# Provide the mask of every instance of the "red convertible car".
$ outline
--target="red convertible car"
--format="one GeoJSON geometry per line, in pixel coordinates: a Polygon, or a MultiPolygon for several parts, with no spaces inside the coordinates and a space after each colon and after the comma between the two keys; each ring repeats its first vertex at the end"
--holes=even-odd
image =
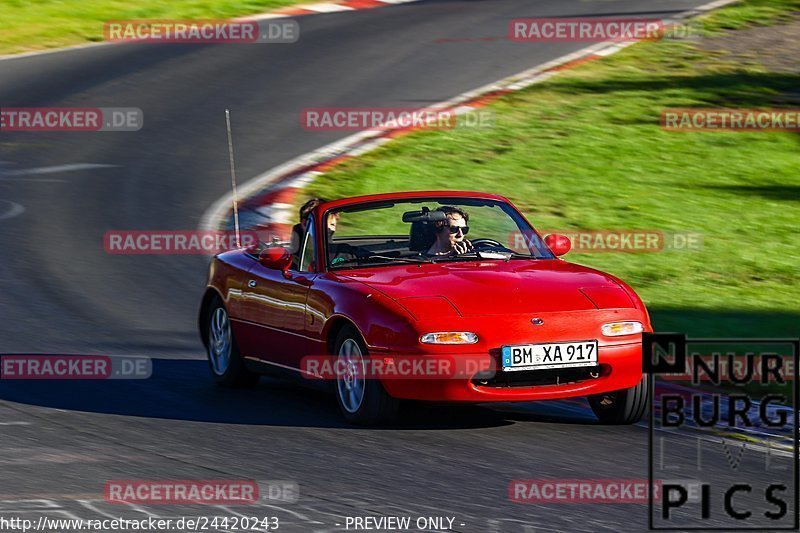
{"type": "Polygon", "coordinates": [[[600,422],[620,425],[640,420],[647,406],[647,381],[643,378],[641,332],[652,331],[646,307],[632,289],[614,276],[558,259],[571,248],[567,237],[549,234],[544,240],[506,198],[492,194],[468,192],[406,192],[349,198],[322,203],[311,212],[292,251],[279,243],[262,243],[254,247],[226,252],[213,257],[198,323],[215,382],[226,386],[254,385],[260,375],[278,371],[321,381],[333,388],[343,416],[352,423],[368,424],[391,418],[402,399],[442,402],[515,402],[586,397],[600,422]],[[451,366],[419,365],[427,361],[478,362],[482,365],[461,365],[456,373],[451,366]],[[316,372],[326,360],[334,361],[335,374],[316,372]],[[412,360],[414,373],[395,372],[412,360]]]}

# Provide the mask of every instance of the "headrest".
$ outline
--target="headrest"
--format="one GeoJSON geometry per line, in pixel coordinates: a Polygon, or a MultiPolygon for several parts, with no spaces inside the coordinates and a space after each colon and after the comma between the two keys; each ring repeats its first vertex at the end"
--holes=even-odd
{"type": "Polygon", "coordinates": [[[434,239],[434,234],[430,224],[436,221],[442,221],[446,220],[446,213],[439,211],[430,211],[427,207],[423,207],[420,211],[411,211],[403,213],[403,221],[411,223],[409,242],[409,249],[412,251],[427,251],[433,243],[434,239]]]}

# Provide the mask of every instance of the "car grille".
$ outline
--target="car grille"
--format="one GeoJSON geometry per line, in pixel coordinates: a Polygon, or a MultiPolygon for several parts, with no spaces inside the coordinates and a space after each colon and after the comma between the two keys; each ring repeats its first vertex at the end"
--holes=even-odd
{"type": "Polygon", "coordinates": [[[577,383],[591,379],[596,379],[600,374],[600,366],[566,369],[561,369],[505,372],[501,370],[497,372],[494,377],[487,379],[477,377],[472,380],[474,385],[486,387],[521,387],[555,385],[563,385],[573,383],[577,383]]]}

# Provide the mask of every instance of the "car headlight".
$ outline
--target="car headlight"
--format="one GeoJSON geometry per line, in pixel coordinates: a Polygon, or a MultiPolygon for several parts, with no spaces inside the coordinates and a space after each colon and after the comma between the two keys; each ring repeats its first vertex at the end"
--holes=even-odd
{"type": "Polygon", "coordinates": [[[631,335],[643,332],[643,325],[637,321],[624,321],[622,322],[615,322],[604,324],[601,329],[603,335],[612,337],[617,336],[631,335]]]}
{"type": "Polygon", "coordinates": [[[478,342],[478,337],[475,333],[469,332],[435,332],[433,333],[426,333],[420,337],[420,342],[427,344],[447,344],[451,345],[464,344],[474,344],[478,342]]]}

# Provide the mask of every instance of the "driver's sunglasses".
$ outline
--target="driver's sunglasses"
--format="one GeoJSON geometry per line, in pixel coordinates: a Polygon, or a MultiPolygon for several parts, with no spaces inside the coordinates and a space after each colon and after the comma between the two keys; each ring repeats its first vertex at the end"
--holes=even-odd
{"type": "Polygon", "coordinates": [[[466,235],[467,234],[469,230],[468,226],[449,225],[448,227],[451,234],[457,234],[460,229],[462,233],[464,235],[466,235]]]}

